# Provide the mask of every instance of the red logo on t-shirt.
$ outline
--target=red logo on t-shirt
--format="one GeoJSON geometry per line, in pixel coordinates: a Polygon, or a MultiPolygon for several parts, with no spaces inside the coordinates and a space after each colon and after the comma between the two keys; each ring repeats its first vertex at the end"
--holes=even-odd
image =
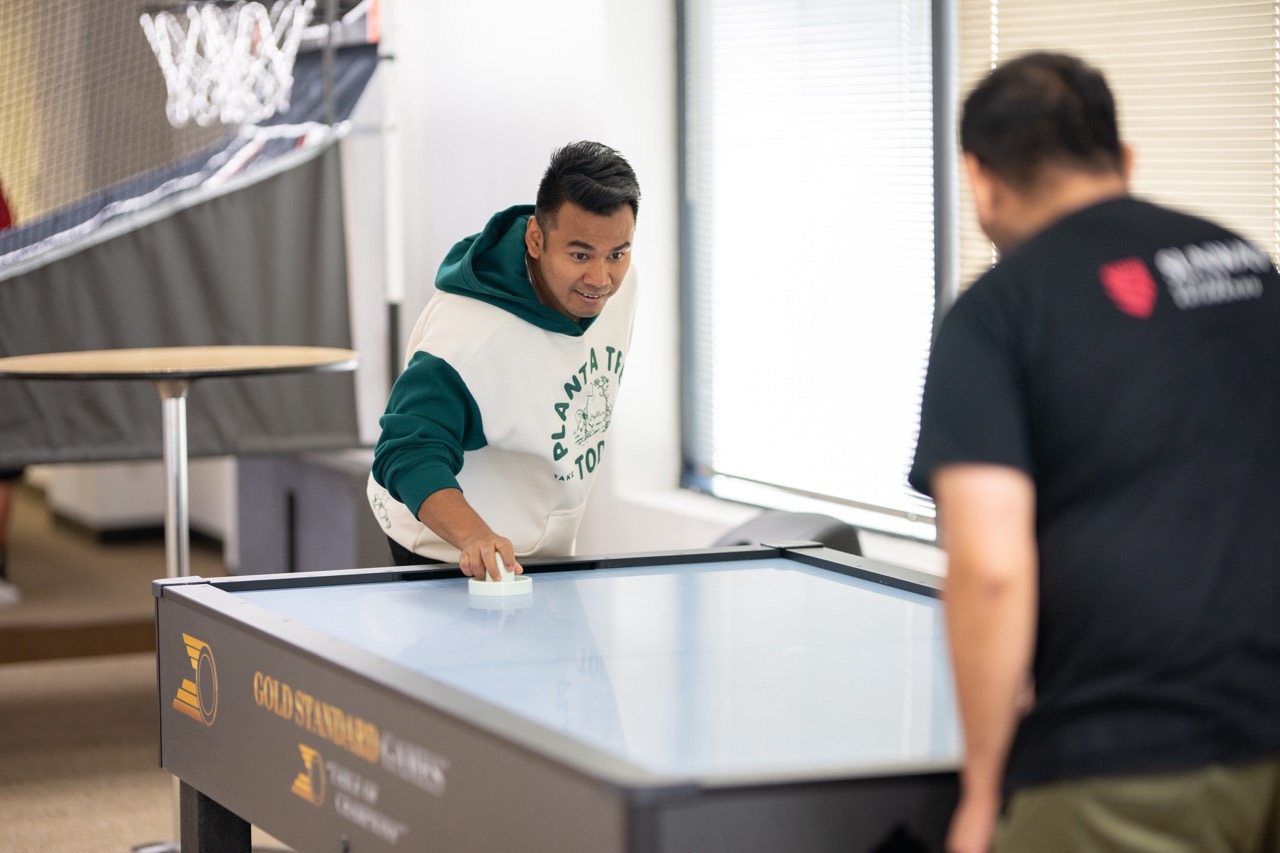
{"type": "Polygon", "coordinates": [[[1147,267],[1140,258],[1128,258],[1102,265],[1099,271],[1099,275],[1108,295],[1120,310],[1132,316],[1144,319],[1150,317],[1154,310],[1157,295],[1155,283],[1147,267]]]}

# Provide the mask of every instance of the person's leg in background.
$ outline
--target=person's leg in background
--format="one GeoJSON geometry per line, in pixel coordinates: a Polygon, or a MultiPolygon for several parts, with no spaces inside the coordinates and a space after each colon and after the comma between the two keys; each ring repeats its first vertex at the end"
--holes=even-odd
{"type": "Polygon", "coordinates": [[[0,606],[15,603],[21,599],[19,591],[9,580],[7,562],[7,546],[11,511],[16,484],[23,474],[22,468],[15,470],[0,470],[0,606]]]}

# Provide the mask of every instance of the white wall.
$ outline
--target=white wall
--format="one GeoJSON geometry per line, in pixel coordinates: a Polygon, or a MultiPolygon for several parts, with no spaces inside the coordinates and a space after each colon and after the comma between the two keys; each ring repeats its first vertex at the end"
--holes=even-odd
{"type": "Polygon", "coordinates": [[[626,492],[673,490],[678,479],[677,264],[676,96],[674,4],[597,0],[549,0],[540,4],[503,0],[463,4],[426,4],[400,0],[386,12],[394,34],[403,164],[407,328],[430,294],[430,283],[441,258],[457,239],[479,230],[492,213],[515,203],[531,203],[551,150],[575,139],[597,139],[623,152],[638,174],[643,191],[634,252],[642,293],[635,337],[604,476],[598,481],[579,547],[583,553],[701,546],[744,512],[717,513],[713,522],[666,523],[672,513],[661,506],[634,507],[622,498],[626,492]]]}
{"type": "MultiPolygon", "coordinates": [[[[409,328],[431,292],[430,284],[440,260],[455,240],[479,230],[492,213],[515,203],[530,203],[551,150],[573,139],[596,139],[620,150],[637,170],[643,192],[634,255],[643,293],[624,388],[608,447],[609,459],[596,483],[577,547],[582,554],[704,547],[755,510],[679,491],[678,234],[676,30],[674,3],[627,0],[487,0],[465,3],[424,3],[413,0],[384,0],[386,23],[395,57],[395,108],[401,133],[406,295],[403,324],[409,328]]],[[[868,554],[937,571],[936,550],[868,534],[863,543],[868,554]]]]}
{"type": "MultiPolygon", "coordinates": [[[[165,480],[162,463],[157,460],[143,461],[44,465],[28,467],[26,479],[44,489],[49,508],[57,515],[99,532],[163,526],[165,519],[165,480]]],[[[235,570],[234,559],[239,550],[236,517],[236,469],[234,457],[221,456],[190,459],[188,466],[188,513],[190,530],[221,539],[228,568],[235,570]]]]}

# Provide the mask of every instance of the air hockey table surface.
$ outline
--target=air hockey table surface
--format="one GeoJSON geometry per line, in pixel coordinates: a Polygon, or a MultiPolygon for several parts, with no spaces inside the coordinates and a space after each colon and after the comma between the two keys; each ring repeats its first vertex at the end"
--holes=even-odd
{"type": "Polygon", "coordinates": [[[474,596],[456,566],[219,578],[173,578],[155,582],[162,765],[180,779],[182,848],[189,853],[248,852],[250,823],[300,851],[663,851],[939,851],[957,794],[959,739],[935,577],[816,547],[745,547],[706,551],[586,558],[527,565],[533,593],[509,597],[474,596]]]}

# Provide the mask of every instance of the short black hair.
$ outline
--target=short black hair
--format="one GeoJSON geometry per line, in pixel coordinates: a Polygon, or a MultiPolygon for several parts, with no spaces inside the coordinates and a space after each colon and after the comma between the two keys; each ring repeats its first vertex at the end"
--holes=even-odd
{"type": "Polygon", "coordinates": [[[1102,73],[1074,56],[1036,51],[997,66],[965,99],[960,127],[961,150],[974,156],[981,164],[1012,187],[1023,191],[1034,186],[1045,167],[1064,167],[1093,173],[1122,172],[1124,162],[1114,99],[1102,73]]]}
{"type": "Polygon", "coordinates": [[[553,154],[539,186],[536,199],[535,216],[545,230],[554,229],[557,212],[565,202],[571,202],[589,212],[601,216],[610,216],[623,204],[629,205],[634,215],[638,215],[640,188],[634,171],[627,161],[615,150],[598,142],[578,141],[557,149],[553,154]]]}

